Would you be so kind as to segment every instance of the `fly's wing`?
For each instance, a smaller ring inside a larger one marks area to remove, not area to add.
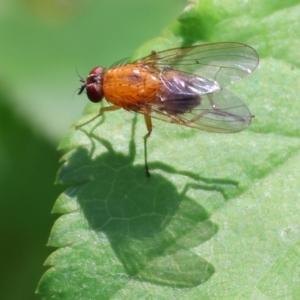
[[[196,75],[203,80],[204,80],[209,92],[216,90],[216,86],[223,87],[240,80],[253,71],[257,67],[259,60],[257,52],[249,46],[239,43],[223,42],[225,43],[217,43],[207,44],[182,48],[176,48],[158,52],[154,52],[150,55],[136,61],[136,62],[151,65],[163,70],[169,68]]]
[[[157,119],[190,127],[211,132],[224,133],[232,133],[240,131],[247,127],[251,122],[252,116],[246,105],[235,95],[227,90],[223,89],[218,92],[201,96],[198,98],[198,104],[188,110],[186,110],[187,99],[166,100],[156,103],[149,103],[150,108],[147,114]],[[171,101],[172,112],[170,112],[169,106],[167,110],[167,101]],[[189,98],[188,103],[194,103],[197,101],[196,97],[192,102]]]
[[[157,96],[157,100],[148,104],[147,114],[153,117],[164,121],[171,122],[211,132],[228,133],[236,132],[245,129],[251,122],[252,116],[246,105],[236,96],[232,93],[222,88],[232,83],[240,80],[253,71],[259,63],[258,55],[254,49],[244,44],[227,42],[223,43],[208,44],[183,48],[177,48],[159,52],[154,52],[150,55],[137,61],[137,62],[151,66],[160,70],[160,78],[162,86]]]

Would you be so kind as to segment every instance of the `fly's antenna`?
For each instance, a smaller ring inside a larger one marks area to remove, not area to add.
[[[75,70],[79,78],[79,81],[83,84],[77,89],[78,93],[77,94],[79,95],[83,93],[84,90],[85,92],[86,86],[86,79],[85,79],[80,75],[78,71],[77,66],[75,66]]]
[[[82,76],[79,74],[77,66],[75,66],[75,70],[78,76],[79,77],[81,82],[84,80]]]
[[[85,79],[80,75],[78,71],[77,66],[75,66],[75,70],[77,75],[78,75],[80,83],[81,82],[82,83],[80,87],[79,88],[75,88],[77,89],[72,93],[71,100],[73,100],[75,94],[79,95],[83,93],[85,91],[86,87],[86,79]]]

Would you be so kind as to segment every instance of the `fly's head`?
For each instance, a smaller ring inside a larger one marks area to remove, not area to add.
[[[82,94],[85,91],[90,101],[95,103],[99,102],[103,99],[104,95],[102,86],[104,73],[105,73],[105,69],[99,66],[97,66],[91,70],[89,74],[86,78],[87,79],[80,78],[80,82],[82,83],[81,87],[79,88],[78,95]]]

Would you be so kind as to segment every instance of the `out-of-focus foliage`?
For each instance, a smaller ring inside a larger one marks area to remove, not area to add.
[[[0,223],[0,299],[34,299],[34,292],[39,279],[45,270],[43,264],[51,249],[45,247],[54,218],[50,213],[54,200],[63,189],[53,185],[60,155],[56,150],[59,140],[67,130],[72,122],[77,119],[86,103],[86,97],[76,97],[76,92],[79,85],[77,70],[83,77],[95,65],[101,64],[107,67],[117,60],[130,55],[141,43],[159,34],[162,28],[171,21],[183,6],[184,1],[143,1],[135,0],[95,1],[71,0],[67,1],[49,0],[42,1],[32,0],[1,0],[0,7],[0,128],[0,201],[1,214]]]

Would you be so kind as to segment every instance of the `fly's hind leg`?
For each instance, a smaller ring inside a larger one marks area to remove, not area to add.
[[[215,109],[217,109],[217,107],[215,103],[214,104],[213,94],[208,94],[207,96],[212,108]]]
[[[152,121],[150,116],[146,114],[145,113],[144,117],[148,132],[147,133],[143,138],[144,138],[144,152],[145,166],[146,176],[149,177],[151,176],[149,170],[147,159],[147,140],[150,136],[152,131]]]
[[[76,130],[88,124],[93,121],[97,118],[101,116],[104,112],[110,111],[114,111],[120,109],[121,107],[114,105],[109,106],[100,108],[99,113],[94,117],[89,120],[88,121],[78,125],[74,128],[76,128]]]
[[[181,125],[190,126],[188,125],[197,121],[206,115],[215,111],[215,114],[217,114],[217,112],[221,112],[221,111],[216,105],[214,101],[213,96],[212,94],[207,94],[207,97],[211,106],[212,110],[204,110],[193,118],[189,120],[185,120],[175,115],[172,115],[170,116],[171,122]]]

